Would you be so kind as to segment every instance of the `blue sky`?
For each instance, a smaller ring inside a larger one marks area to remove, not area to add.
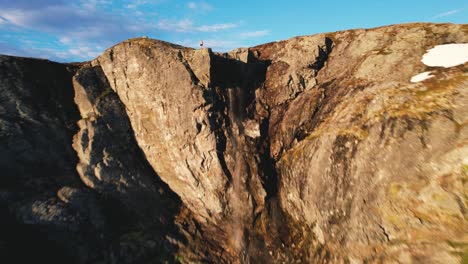
[[[200,39],[204,39],[205,45],[217,51],[226,51],[238,47],[250,46],[297,36],[355,28],[366,28],[384,25],[411,22],[435,22],[468,23],[468,0],[439,0],[345,1],[303,1],[297,0],[281,1],[267,0],[233,1],[193,0],[182,1],[170,0],[81,0],[77,1],[57,0],[0,0],[0,54],[46,58],[57,61],[82,61],[94,58],[107,48],[130,37],[146,36],[196,48]]]

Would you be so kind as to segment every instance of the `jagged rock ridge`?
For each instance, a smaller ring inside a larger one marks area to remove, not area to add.
[[[1,167],[4,176],[0,188],[0,208],[7,217],[4,241],[6,252],[17,252],[22,248],[11,239],[17,232],[36,241],[52,241],[36,254],[43,259],[51,257],[44,251],[65,250],[60,258],[82,263],[102,261],[110,263],[195,262],[351,263],[380,262],[458,263],[467,256],[466,183],[468,158],[467,101],[467,64],[449,68],[430,68],[419,62],[426,50],[440,44],[468,42],[468,27],[464,25],[438,24],[407,24],[364,30],[354,30],[300,37],[220,54],[207,49],[196,50],[145,38],[128,40],[109,49],[93,61],[80,64],[60,64],[38,60],[0,56],[1,103],[0,109]],[[430,69],[436,76],[420,83],[410,83],[411,76]]]

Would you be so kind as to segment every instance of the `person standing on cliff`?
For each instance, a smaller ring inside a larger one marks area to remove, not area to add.
[[[199,42],[200,48],[203,48],[203,43],[204,45],[203,40],[200,40],[200,44]]]

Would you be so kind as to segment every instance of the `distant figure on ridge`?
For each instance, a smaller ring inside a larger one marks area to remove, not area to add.
[[[203,48],[203,44],[204,46],[203,40],[200,40],[200,44],[199,42],[200,48]]]

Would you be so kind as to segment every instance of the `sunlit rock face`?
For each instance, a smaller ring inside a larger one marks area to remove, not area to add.
[[[110,48],[93,61],[72,65],[0,56],[0,125],[0,152],[3,183],[0,187],[0,202],[7,232],[0,242],[11,252],[20,252],[20,246],[14,243],[15,232],[32,241],[26,247],[41,259],[56,261],[123,263],[185,262],[256,263],[459,263],[467,257],[468,234],[466,193],[468,170],[468,64],[427,66],[422,57],[437,45],[468,43],[468,27],[464,25],[438,24],[405,24],[366,30],[362,29],[300,37],[220,54],[207,49],[196,50],[145,38],[131,39]],[[55,251],[66,252],[61,255],[43,254]],[[36,244],[41,244],[40,250],[32,250]]]

